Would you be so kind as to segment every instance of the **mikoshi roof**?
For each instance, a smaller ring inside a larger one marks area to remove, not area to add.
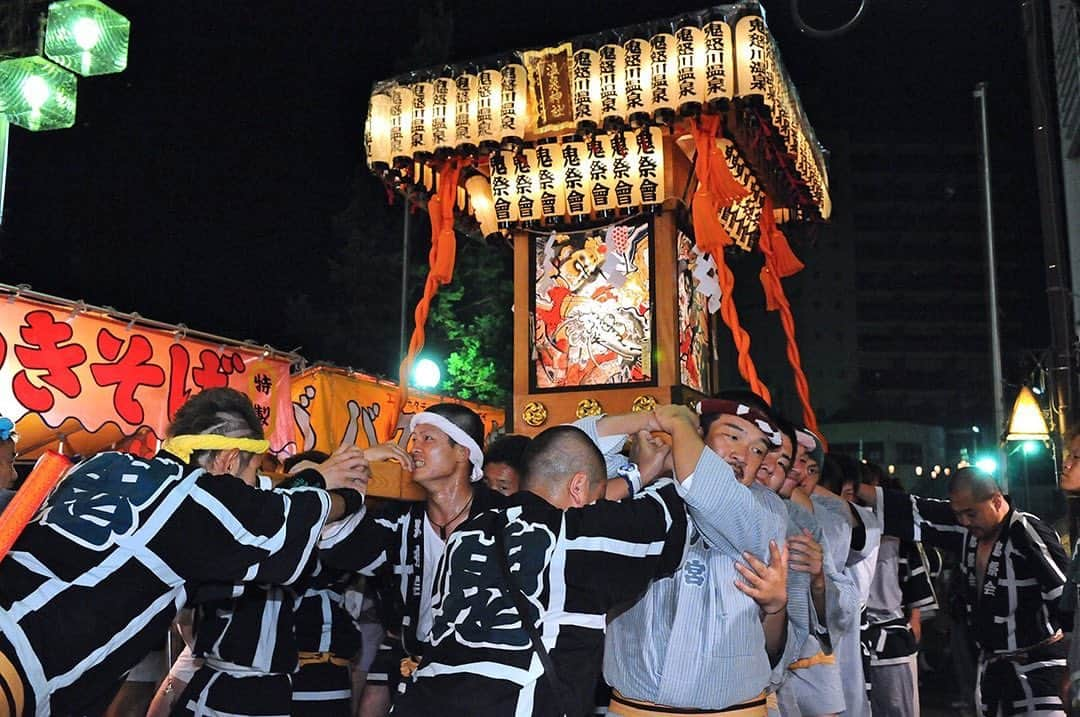
[[[648,170],[638,177],[635,161],[659,135],[686,136],[694,118],[712,114],[724,118],[717,142],[722,142],[733,175],[756,195],[768,194],[780,221],[829,219],[831,208],[825,157],[756,0],[748,0],[574,39],[550,47],[525,49],[463,63],[414,71],[377,83],[372,92],[365,132],[368,165],[382,177],[431,188],[435,175],[431,169],[450,157],[469,157],[474,167],[491,176],[496,205],[500,201],[497,176],[507,162],[508,200],[532,191],[526,210],[509,201],[513,211],[499,216],[503,225],[565,214],[578,219],[605,208],[589,183],[598,174],[585,162],[584,207],[567,206],[565,195],[540,207],[541,197],[574,190],[574,175],[559,155],[583,151],[594,164],[606,157],[613,190],[620,177],[636,187],[625,192],[627,209],[651,203],[648,189],[643,194],[635,181],[649,182]],[[619,158],[630,158],[633,172],[619,174]],[[462,192],[458,207],[471,213],[470,193]],[[763,196],[752,202],[760,213]],[[545,183],[544,169],[556,177]]]

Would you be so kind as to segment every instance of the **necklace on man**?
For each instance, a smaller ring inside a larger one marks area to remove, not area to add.
[[[433,526],[437,528],[441,539],[445,542],[447,539],[446,528],[458,518],[470,507],[474,497],[472,495],[462,508],[451,518],[442,524],[437,523],[431,516],[429,509],[427,515],[428,519]]]

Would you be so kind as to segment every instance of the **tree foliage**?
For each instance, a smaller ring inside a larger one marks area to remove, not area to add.
[[[452,283],[442,288],[432,305],[428,321],[429,345],[446,347],[445,376],[440,387],[442,391],[460,398],[500,406],[508,402],[512,377],[513,343],[513,312],[512,252],[504,245],[459,236],[457,259]]]

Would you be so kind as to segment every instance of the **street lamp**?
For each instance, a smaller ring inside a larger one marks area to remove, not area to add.
[[[413,382],[418,388],[427,389],[433,389],[437,387],[441,379],[441,370],[438,364],[434,361],[428,358],[422,358],[417,362],[413,371]]]
[[[1049,429],[1041,407],[1031,389],[1026,386],[1022,386],[1014,404],[1005,441],[1048,441],[1050,437]]]
[[[123,16],[97,0],[60,0],[49,4],[47,14],[28,18],[24,13],[35,12],[34,4],[0,3],[0,27],[21,28],[6,37],[0,47],[0,222],[2,224],[10,123],[34,131],[69,128],[75,123],[77,79],[68,69],[87,76],[119,72],[126,68],[130,22]],[[40,55],[43,50],[48,59]]]
[[[49,4],[44,47],[45,55],[56,63],[84,76],[92,76],[122,72],[127,65],[130,24],[127,18],[97,0],[63,0]]]

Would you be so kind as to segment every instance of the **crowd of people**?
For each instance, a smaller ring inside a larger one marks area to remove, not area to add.
[[[486,447],[480,416],[457,404],[438,404],[412,417],[407,449],[394,443],[293,456],[272,476],[261,469],[268,445],[249,399],[229,388],[195,394],[177,413],[159,453],[151,460],[113,451],[87,458],[66,475],[0,563],[0,715],[449,716],[713,715],[727,717],[919,714],[919,645],[930,614],[953,612],[957,663],[972,663],[971,702],[980,715],[1068,715],[1080,678],[1080,660],[1069,645],[1080,570],[1070,564],[1056,532],[1033,515],[1014,508],[993,477],[968,466],[950,475],[948,501],[912,496],[876,465],[826,452],[825,438],[787,420],[750,391],[727,391],[690,408],[671,404],[647,412],[589,417],[527,437],[505,435]],[[397,461],[426,493],[423,502],[382,502],[364,496],[373,462]],[[0,502],[16,476],[13,425],[0,417]],[[1080,438],[1071,439],[1062,477],[1062,489],[1080,491]],[[948,606],[939,594],[944,553],[955,577]],[[172,664],[164,676],[147,667]]]

